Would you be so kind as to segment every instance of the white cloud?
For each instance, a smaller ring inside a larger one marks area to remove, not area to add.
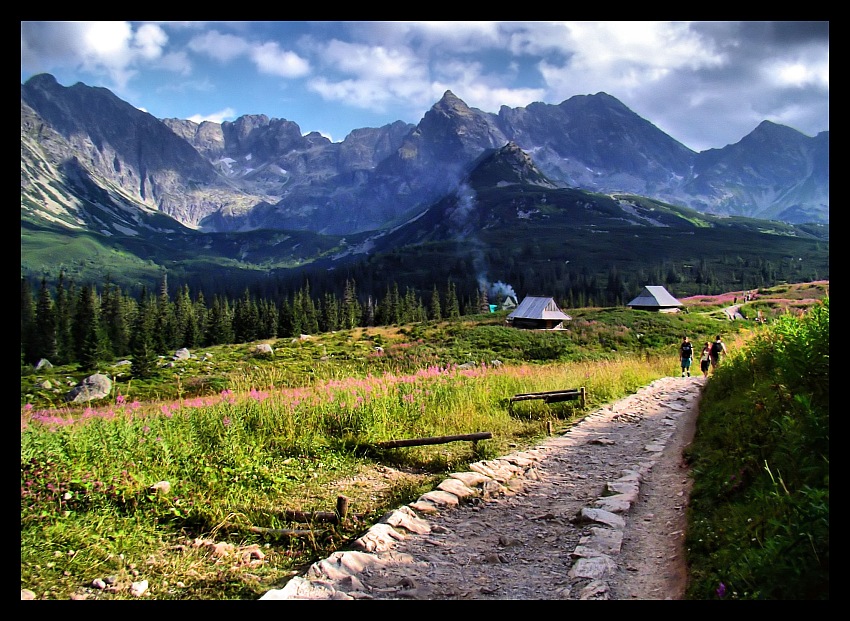
[[[189,117],[189,120],[199,124],[202,122],[207,121],[218,123],[236,118],[235,110],[231,108],[225,108],[223,110],[206,115],[201,115],[197,114]]]
[[[253,47],[250,52],[250,56],[260,72],[288,78],[302,77],[310,72],[310,64],[294,52],[281,50],[277,43],[269,42]]]
[[[217,31],[213,30],[200,35],[196,36],[191,39],[188,44],[189,49],[197,53],[204,54],[219,61],[226,62],[248,54],[251,47],[249,43],[242,38],[228,34],[223,34]]]
[[[811,86],[819,87],[825,90],[829,90],[829,63],[827,54],[827,60],[791,59],[778,59],[766,64],[764,70],[765,79],[775,85],[781,87],[801,88]]]
[[[135,31],[129,22],[119,21],[97,21],[93,22],[22,22],[21,31],[22,66],[35,71],[50,71],[56,68],[78,68],[95,75],[106,75],[118,89],[123,88],[140,67],[162,57],[169,38],[159,25],[144,24]]]

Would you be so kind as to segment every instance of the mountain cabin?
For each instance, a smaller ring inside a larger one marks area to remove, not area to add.
[[[562,312],[558,307],[553,298],[547,297],[527,296],[522,301],[506,318],[507,323],[516,328],[524,329],[557,330],[564,329],[563,322],[571,320],[571,317]]]
[[[637,310],[643,310],[659,312],[677,312],[684,305],[674,297],[662,286],[645,286],[639,295],[627,304],[628,307]]]

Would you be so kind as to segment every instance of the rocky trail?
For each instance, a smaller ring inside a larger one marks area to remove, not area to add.
[[[454,473],[431,492],[385,516],[347,549],[311,565],[307,572],[264,594],[261,600],[358,599],[381,600],[511,600],[556,599],[590,600],[683,599],[687,580],[684,540],[690,480],[681,452],[692,440],[704,377],[664,377],[613,404],[594,411],[581,422],[532,449],[471,465],[469,472]]]

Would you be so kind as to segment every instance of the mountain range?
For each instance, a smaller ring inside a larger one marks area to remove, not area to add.
[[[419,272],[422,288],[431,280],[475,271],[479,280],[495,280],[493,271],[519,278],[537,260],[600,269],[639,258],[642,265],[679,256],[675,230],[705,238],[735,228],[733,240],[756,261],[808,253],[792,239],[820,245],[807,269],[822,275],[828,268],[829,179],[829,132],[810,138],[793,129],[765,121],[735,145],[695,153],[605,93],[572,97],[557,105],[538,103],[490,114],[470,107],[448,90],[416,126],[399,121],[382,127],[356,129],[337,144],[315,132],[304,135],[296,122],[250,114],[222,124],[155,118],[103,89],[79,84],[64,88],[50,74],[40,74],[21,85],[21,175],[22,275],[43,272],[74,261],[99,274],[114,260],[125,277],[166,267],[200,279],[221,280],[225,273],[265,273],[310,265],[325,271],[361,260],[360,282],[389,269]],[[766,233],[784,240],[769,250],[762,238]],[[71,237],[86,235],[85,245],[72,250]]]
[[[43,205],[47,186],[55,188],[49,216],[73,225],[93,224],[92,192],[98,189],[104,207],[136,210],[140,219],[157,211],[200,231],[299,230],[330,234],[348,234],[385,228],[417,214],[454,188],[464,170],[485,151],[513,143],[528,154],[554,184],[596,192],[638,194],[716,215],[735,215],[795,223],[829,221],[829,131],[810,138],[793,129],[765,121],[736,144],[695,153],[605,93],[575,96],[557,105],[535,103],[523,108],[502,107],[497,115],[471,108],[448,90],[416,126],[399,121],[382,127],[356,129],[336,144],[315,132],[304,135],[296,122],[251,114],[223,124],[156,118],[115,97],[110,91],[81,84],[63,88],[50,74],[40,74],[21,85],[22,173],[22,205]]]

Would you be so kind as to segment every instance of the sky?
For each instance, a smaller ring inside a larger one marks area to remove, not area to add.
[[[738,142],[765,120],[791,127],[810,137],[829,129],[829,22],[797,21],[588,21],[566,22],[540,21],[179,21],[140,22],[126,21],[21,21],[21,83],[38,73],[50,73],[65,87],[79,82],[108,89],[121,99],[157,117],[222,122],[252,113],[296,122],[304,135],[315,130],[337,143],[358,127],[380,127],[399,120],[416,125],[448,89],[471,107],[496,114],[502,106],[517,108],[538,102],[556,105],[576,95],[607,93],[675,139],[697,152]]]

